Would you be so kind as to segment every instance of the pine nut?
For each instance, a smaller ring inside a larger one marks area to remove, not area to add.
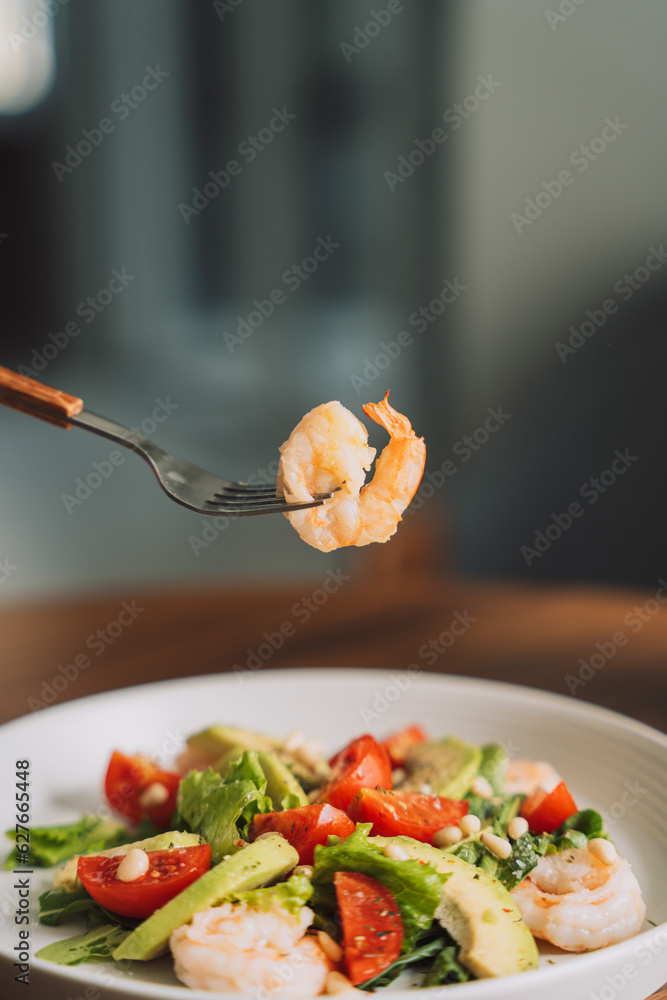
[[[486,829],[481,835],[480,838],[482,842],[493,854],[502,859],[507,859],[512,853],[512,846],[509,841],[495,835]]]
[[[470,791],[475,795],[485,799],[490,799],[493,795],[493,789],[487,779],[480,775],[474,779],[470,787]]]
[[[529,830],[529,824],[525,818],[517,816],[510,821],[508,825],[508,835],[511,839],[515,840],[524,835]]]
[[[479,832],[481,825],[480,818],[473,814],[465,814],[459,822],[459,826],[462,832],[466,837]]]
[[[444,847],[448,847],[460,841],[463,836],[461,829],[457,826],[446,826],[434,834],[432,839],[433,845],[440,848]]]
[[[145,810],[164,804],[169,799],[169,792],[165,785],[160,782],[153,782],[142,792],[138,799],[139,805]]]
[[[132,848],[122,859],[116,871],[116,878],[124,882],[132,882],[144,876],[150,867],[150,862],[147,853],[138,848]]]
[[[310,865],[299,865],[294,869],[293,874],[297,876],[304,876],[308,878],[312,877],[313,871],[313,867]]]
[[[599,861],[606,866],[612,866],[618,859],[618,855],[614,845],[609,841],[603,838],[594,838],[588,841],[589,852]]]
[[[317,935],[320,946],[325,954],[332,962],[337,963],[341,961],[343,952],[338,943],[327,933],[319,930]]]

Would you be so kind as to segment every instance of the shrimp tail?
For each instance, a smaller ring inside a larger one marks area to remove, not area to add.
[[[403,438],[416,437],[415,433],[408,418],[395,411],[388,401],[389,391],[388,389],[383,399],[378,403],[368,403],[363,405],[363,412],[376,423],[384,427],[392,438]]]

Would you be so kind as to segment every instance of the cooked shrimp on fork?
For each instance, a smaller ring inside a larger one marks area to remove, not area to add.
[[[306,414],[280,449],[281,457],[278,475],[278,489],[288,501],[307,500],[315,493],[337,490],[334,496],[319,507],[286,514],[302,539],[316,548],[326,552],[345,546],[361,546],[374,542],[385,542],[395,533],[402,514],[416,493],[424,471],[425,447],[423,439],[416,436],[408,419],[389,406],[387,392],[382,402],[364,404],[363,411],[390,433],[390,440],[377,460],[373,479],[364,486],[365,474],[370,468],[377,450],[367,445],[367,429],[354,415],[337,401],[322,404]]]

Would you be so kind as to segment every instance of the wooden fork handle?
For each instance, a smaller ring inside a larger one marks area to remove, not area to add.
[[[83,401],[78,398],[0,366],[0,403],[65,428],[73,426],[68,422],[67,417],[76,416],[83,408]]]

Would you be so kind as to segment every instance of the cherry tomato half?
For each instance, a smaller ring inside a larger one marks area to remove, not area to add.
[[[105,793],[110,806],[116,811],[126,816],[135,823],[139,823],[144,815],[148,816],[158,830],[169,830],[176,805],[177,794],[180,778],[178,774],[163,770],[147,758],[141,755],[130,757],[115,751],[111,758],[105,780]]]
[[[345,838],[355,831],[355,825],[344,812],[327,803],[321,803],[288,809],[283,811],[258,814],[253,819],[250,830],[250,840],[254,840],[262,833],[273,831],[279,833],[299,852],[299,864],[313,864],[314,847],[319,844],[326,844],[329,834]]]
[[[113,912],[127,917],[145,918],[149,916],[208,870],[211,864],[211,850],[210,843],[188,847],[146,852],[149,859],[149,868],[145,875],[131,882],[122,881],[115,876],[123,856],[109,857],[98,856],[81,857],[78,862],[77,874],[86,890],[94,900]]]
[[[319,802],[326,802],[345,812],[353,797],[363,788],[374,788],[378,785],[385,788],[392,788],[392,769],[387,750],[368,734],[356,738],[334,757],[330,778],[321,790],[319,797]]]
[[[414,724],[392,734],[383,741],[381,745],[385,747],[389,755],[393,768],[402,767],[405,760],[406,752],[413,745],[427,741],[427,735],[421,726]]]
[[[536,833],[551,833],[559,827],[563,822],[578,810],[574,800],[565,783],[561,781],[551,792],[547,792],[542,789],[537,790],[525,799],[520,811],[521,816],[527,820],[530,830]]]
[[[468,801],[454,800],[441,796],[377,789],[362,789],[349,804],[348,815],[356,822],[373,823],[372,834],[379,836],[407,836],[425,843],[431,843],[434,833],[446,826],[457,825],[459,821],[468,811]]]
[[[343,942],[344,960],[348,976],[354,986],[377,976],[396,960],[400,954],[403,937],[401,917],[393,895],[381,882],[363,874],[338,871],[334,875],[334,883],[343,932]]]

